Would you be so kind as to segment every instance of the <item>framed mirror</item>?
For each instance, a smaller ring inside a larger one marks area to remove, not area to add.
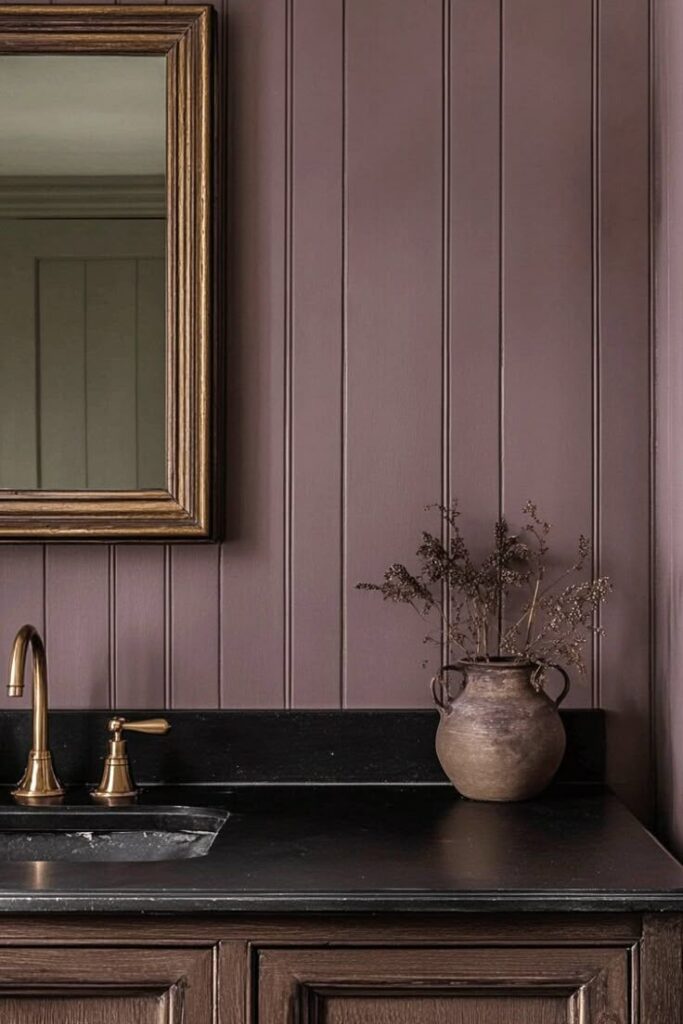
[[[0,540],[50,539],[207,538],[212,529],[212,439],[210,285],[210,7],[201,6],[49,6],[0,5]]]

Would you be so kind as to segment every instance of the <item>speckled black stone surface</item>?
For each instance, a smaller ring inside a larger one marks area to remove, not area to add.
[[[551,796],[523,804],[494,805],[465,802],[447,785],[416,786],[284,786],[151,788],[143,794],[140,806],[180,804],[227,809],[231,814],[207,855],[196,859],[145,863],[3,863],[0,867],[0,911],[16,912],[202,913],[206,912],[513,911],[683,910],[683,869],[613,796],[591,788],[557,789]],[[87,793],[70,793],[70,803],[87,802]],[[9,804],[9,792],[1,791],[0,802]]]
[[[126,737],[137,782],[154,784],[375,783],[416,783],[444,781],[444,775],[435,754],[434,738],[439,718],[435,710],[255,711],[179,711],[139,710],[116,712],[131,719],[164,716],[172,726],[167,736],[154,738],[129,732]],[[59,777],[71,784],[97,783],[101,775],[110,711],[56,711],[50,712],[50,743]],[[558,775],[559,782],[598,782],[604,781],[605,719],[600,710],[573,709],[561,712],[567,735],[567,751]],[[31,714],[27,711],[0,711],[0,783],[13,783],[23,772],[31,739]]]

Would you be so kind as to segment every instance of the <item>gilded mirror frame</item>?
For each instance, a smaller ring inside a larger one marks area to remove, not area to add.
[[[202,539],[210,537],[212,526],[212,425],[210,265],[211,189],[210,32],[211,10],[210,6],[37,6],[0,4],[0,54],[164,55],[166,59],[167,128],[166,357],[166,489],[131,491],[0,491],[0,541],[104,539]]]

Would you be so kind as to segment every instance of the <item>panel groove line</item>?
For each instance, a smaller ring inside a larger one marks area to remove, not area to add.
[[[599,39],[600,17],[600,0],[592,0],[591,9],[591,288],[592,348],[591,361],[592,489],[591,493],[592,513],[591,533],[592,545],[591,568],[594,577],[601,574],[601,458],[602,454],[600,397],[601,393],[600,326],[600,205],[599,201],[600,151],[599,123],[600,117],[600,48]],[[599,707],[601,702],[601,675],[602,667],[600,638],[594,634],[591,645],[592,674],[591,681],[591,707]],[[593,616],[594,625],[600,626],[601,622],[600,609]]]
[[[283,702],[286,708],[291,708],[293,700],[293,684],[292,673],[294,561],[293,554],[294,508],[293,429],[294,329],[293,319],[294,287],[294,40],[294,0],[285,0],[285,153],[284,182],[285,191],[284,268],[285,281],[284,296],[284,424],[283,428],[284,488],[284,515],[283,530],[284,564]]]
[[[504,515],[505,501],[504,453],[505,449],[504,421],[504,403],[505,395],[504,380],[505,324],[505,225],[504,214],[505,192],[505,162],[504,158],[505,124],[504,84],[505,80],[505,0],[499,0],[499,42],[498,97],[498,218],[499,232],[498,241],[499,251],[498,274],[498,345],[499,357],[498,382],[498,455],[499,465],[498,488],[498,516]]]
[[[116,622],[116,610],[117,550],[116,545],[108,545],[108,600],[109,622],[108,638],[109,652],[109,705],[112,709],[117,707],[117,677]]]
[[[648,500],[649,522],[649,642],[648,646],[649,686],[650,771],[655,802],[653,820],[657,821],[659,787],[658,732],[657,648],[658,592],[656,568],[657,562],[657,469],[656,344],[656,303],[657,299],[656,258],[656,197],[657,183],[656,160],[656,73],[655,69],[656,37],[656,16],[654,0],[648,0],[648,217],[648,306],[649,348],[648,371],[649,431],[649,489]]]
[[[340,457],[341,461],[340,526],[340,593],[339,604],[340,626],[340,701],[339,705],[342,709],[348,707],[348,568],[347,563],[348,541],[348,305],[348,131],[347,108],[348,78],[347,53],[347,0],[342,0],[342,54],[341,65],[342,85],[341,170],[341,350],[340,399]]]
[[[451,471],[452,402],[451,395],[451,297],[450,292],[452,244],[451,233],[451,95],[452,84],[451,47],[451,0],[443,0],[443,20],[442,35],[443,39],[442,152],[443,157],[442,176],[442,387],[441,401],[442,405],[441,463],[442,469],[441,504],[449,508],[452,502]],[[442,627],[441,660],[444,665],[451,662],[451,653],[448,633]],[[444,602],[446,623],[450,624],[451,610],[445,582],[441,589]],[[442,523],[441,540],[448,551],[450,545],[451,533],[448,523]]]

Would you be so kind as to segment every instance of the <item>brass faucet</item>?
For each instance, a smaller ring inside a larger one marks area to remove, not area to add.
[[[31,646],[33,663],[33,740],[25,772],[12,795],[18,802],[37,802],[60,797],[65,793],[54,772],[51,753],[48,748],[47,666],[45,650],[40,634],[33,625],[23,625],[16,635],[12,651],[8,692],[9,697],[19,697],[23,695],[25,666],[28,647]]]
[[[141,720],[130,722],[120,716],[115,716],[108,721],[107,728],[110,734],[107,757],[105,759],[102,777],[99,786],[91,792],[91,796],[95,801],[111,802],[134,799],[139,791],[132,779],[126,746],[126,742],[123,738],[123,731],[128,731],[160,735],[166,734],[171,727],[168,721],[164,718]]]

